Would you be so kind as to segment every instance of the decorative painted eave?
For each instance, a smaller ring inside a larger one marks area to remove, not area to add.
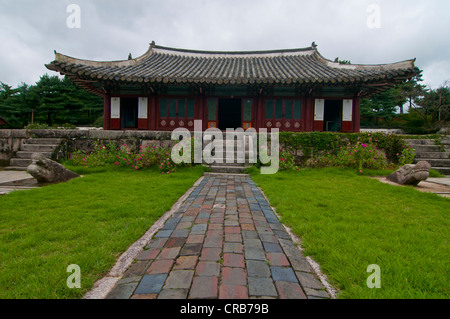
[[[173,85],[252,85],[275,86],[360,86],[366,94],[376,92],[401,82],[414,76],[418,71],[414,64],[415,59],[389,64],[368,65],[356,64],[342,64],[326,59],[317,51],[317,47],[314,43],[311,47],[295,49],[260,51],[204,51],[180,49],[158,46],[152,42],[148,51],[138,58],[118,61],[95,61],[78,59],[55,52],[55,60],[45,66],[49,69],[68,76],[73,80],[101,94],[100,88],[103,83],[110,82],[133,84],[146,83],[150,85],[154,84]],[[371,88],[375,85],[376,89]]]

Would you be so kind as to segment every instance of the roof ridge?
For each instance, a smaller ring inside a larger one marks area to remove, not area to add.
[[[263,54],[261,55],[268,54],[276,54],[301,52],[316,51],[314,47],[295,48],[289,49],[285,49],[263,50],[241,51],[205,50],[187,49],[169,47],[157,45],[151,45],[151,49],[153,49],[183,53],[201,54],[222,55],[242,55]]]
[[[416,58],[412,59],[409,59],[401,61],[387,63],[371,64],[362,64],[358,63],[354,64],[353,63],[345,64],[338,62],[333,61],[322,56],[317,50],[315,53],[317,58],[323,63],[328,66],[340,69],[347,69],[354,70],[360,68],[369,68],[373,69],[382,68],[386,68],[390,69],[395,68],[400,68],[405,69],[414,68],[414,63],[416,60]]]

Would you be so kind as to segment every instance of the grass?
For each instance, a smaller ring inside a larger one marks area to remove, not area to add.
[[[0,299],[11,298],[29,299],[34,298],[46,299],[79,298],[92,288],[94,282],[104,276],[114,264],[116,260],[127,248],[144,234],[158,218],[172,206],[203,173],[203,167],[180,169],[169,175],[160,175],[157,170],[134,171],[127,168],[104,168],[90,169],[69,167],[73,170],[86,175],[82,178],[75,179],[65,183],[47,186],[39,189],[14,192],[8,195],[0,197]],[[71,273],[67,273],[67,267],[71,264],[78,264],[81,269],[81,289],[69,289],[65,283]]]
[[[261,175],[255,170],[250,171],[255,183],[259,184],[285,223],[301,238],[306,255],[312,256],[321,266],[324,273],[329,277],[331,284],[339,290],[339,298],[449,298],[449,222],[450,200],[433,194],[419,192],[411,187],[401,187],[385,184],[365,176],[361,176],[352,171],[343,169],[319,169],[296,172],[283,171],[273,175]],[[366,284],[368,277],[372,274],[367,272],[367,267],[372,264],[380,265],[381,272],[381,289],[369,289]]]

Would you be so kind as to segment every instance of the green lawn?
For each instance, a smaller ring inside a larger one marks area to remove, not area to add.
[[[158,218],[164,214],[193,184],[203,174],[204,168],[196,168],[178,169],[173,175],[159,174],[157,170],[134,171],[128,168],[104,168],[88,170],[81,168],[71,168],[86,176],[65,183],[47,186],[36,190],[14,192],[5,196],[0,196],[0,298],[79,298],[92,288],[94,282],[106,274],[114,264],[116,260],[127,248],[144,234]],[[71,273],[65,272],[69,264],[78,264],[81,269],[81,289],[68,289],[65,281]]]
[[[252,178],[263,190],[286,224],[301,238],[305,252],[319,263],[333,286],[340,291],[339,298],[449,298],[449,224],[450,200],[431,194],[423,193],[408,187],[401,187],[385,184],[365,176],[360,176],[350,170],[338,169],[320,169],[295,172],[280,172],[274,175],[260,175],[253,169]],[[367,279],[372,273],[366,272],[369,264],[378,264],[381,271],[381,288],[369,289],[366,284]]]

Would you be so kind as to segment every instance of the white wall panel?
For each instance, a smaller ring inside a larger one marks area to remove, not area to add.
[[[139,97],[138,108],[138,118],[142,119],[146,119],[148,116],[148,98],[146,97]]]
[[[314,119],[316,121],[323,121],[324,115],[324,99],[317,99],[315,100]]]
[[[345,100],[343,100],[343,111],[342,120],[345,121],[352,121],[352,114],[353,104],[353,100],[349,99]]]
[[[112,97],[111,100],[111,119],[119,119],[120,117],[120,98],[118,97]]]

